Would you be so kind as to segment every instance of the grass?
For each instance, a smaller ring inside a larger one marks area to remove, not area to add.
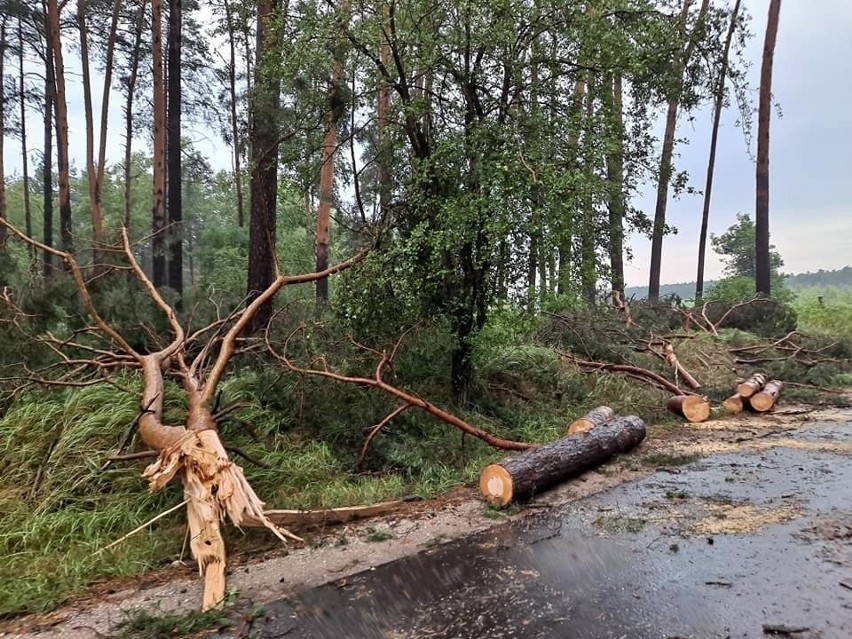
[[[671,500],[685,500],[689,499],[690,495],[687,491],[681,490],[670,490],[665,493],[666,499]]]
[[[366,529],[366,535],[365,537],[366,541],[376,543],[386,541],[394,538],[394,535],[390,531],[378,529],[371,526]]]
[[[233,626],[233,622],[225,611],[217,609],[213,609],[204,612],[196,611],[181,615],[169,614],[156,614],[146,610],[136,610],[129,613],[126,619],[117,625],[116,632],[111,635],[111,639],[166,639],[193,635],[206,630],[223,629]]]

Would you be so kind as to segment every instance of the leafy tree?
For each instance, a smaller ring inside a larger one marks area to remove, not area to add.
[[[740,213],[737,217],[737,222],[721,235],[711,234],[711,243],[715,252],[720,255],[724,262],[726,279],[719,282],[714,286],[712,298],[721,299],[720,295],[724,292],[724,299],[738,299],[749,296],[753,291],[753,285],[757,268],[755,245],[756,227],[749,215]],[[783,287],[784,276],[778,271],[783,265],[783,258],[771,243],[769,247],[770,269],[773,285],[779,292]]]

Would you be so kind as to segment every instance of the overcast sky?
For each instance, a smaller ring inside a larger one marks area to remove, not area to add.
[[[773,241],[785,261],[784,271],[789,273],[838,268],[852,264],[852,93],[852,0],[783,0],[774,67],[773,94],[783,113],[780,119],[773,113],[770,168],[770,227]],[[710,224],[710,232],[721,233],[735,222],[737,212],[754,213],[754,148],[749,154],[742,131],[735,126],[739,115],[734,108],[722,116]],[[702,199],[698,194],[668,203],[668,222],[676,226],[679,234],[667,237],[663,245],[662,283],[694,281]],[[708,107],[691,121],[682,118],[678,126],[677,138],[689,138],[689,144],[676,147],[678,169],[689,171],[693,188],[704,189],[712,110]],[[755,35],[746,54],[752,62],[751,85],[757,89],[768,0],[743,0],[754,17],[751,27]],[[231,168],[229,150],[211,131],[192,130],[185,132],[218,170]],[[629,241],[634,258],[625,266],[627,285],[647,285],[650,240],[638,235]],[[71,139],[82,141],[85,128],[79,79],[69,78],[69,126]],[[121,96],[113,92],[110,123],[110,161],[121,161]],[[14,143],[6,145],[7,172],[20,171],[20,155]],[[710,250],[705,275],[709,280],[721,274],[722,266]],[[634,203],[652,217],[654,196],[648,188],[648,194]],[[78,143],[72,146],[72,159],[78,167],[83,163],[83,151]],[[34,114],[29,120],[31,134],[41,130]],[[97,90],[94,99],[100,104]]]
[[[852,264],[852,0],[783,0],[774,64],[773,95],[783,114],[779,120],[773,112],[770,154],[770,237],[785,261],[784,271],[789,273],[839,268]],[[709,230],[719,234],[736,221],[736,212],[755,213],[755,166],[747,151],[742,131],[736,128],[737,111],[728,111],[723,116],[719,139]],[[702,196],[686,196],[669,204],[667,220],[678,228],[678,235],[666,237],[663,248],[662,283],[694,281]],[[678,147],[677,167],[689,171],[692,185],[703,190],[706,173],[712,111],[708,109],[691,122],[679,121],[678,137],[689,138],[690,145]],[[753,63],[750,83],[757,89],[768,5],[768,0],[747,0],[743,3],[754,16],[751,28],[755,35],[746,54]],[[625,270],[627,285],[647,285],[650,241],[643,237],[632,238],[634,258]],[[711,251],[708,255],[706,278],[720,276],[722,267]],[[636,203],[652,216],[654,200],[649,195]]]

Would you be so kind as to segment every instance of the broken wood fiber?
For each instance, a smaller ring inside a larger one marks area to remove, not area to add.
[[[568,434],[572,435],[576,433],[587,432],[593,428],[609,422],[616,418],[616,414],[614,410],[607,406],[600,406],[591,410],[582,417],[572,422],[568,429]]]
[[[568,436],[485,467],[480,475],[479,484],[480,492],[489,504],[502,507],[513,501],[527,501],[538,493],[560,482],[579,475],[598,466],[615,454],[627,452],[639,444],[644,439],[646,432],[645,423],[638,416],[621,416],[583,433]]]
[[[754,394],[749,400],[751,409],[757,412],[764,412],[768,411],[774,407],[783,389],[784,383],[778,380],[771,380],[764,386],[762,390]]]
[[[667,408],[669,411],[682,416],[688,421],[694,423],[702,422],[708,419],[710,415],[710,405],[707,399],[703,397],[692,395],[672,396],[667,402]]]

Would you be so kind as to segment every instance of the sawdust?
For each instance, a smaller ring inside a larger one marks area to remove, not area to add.
[[[798,505],[770,506],[760,506],[748,504],[731,504],[715,503],[705,505],[707,515],[685,530],[684,533],[693,535],[726,534],[740,534],[753,533],[768,525],[783,523],[794,519],[801,514],[801,509]]]

